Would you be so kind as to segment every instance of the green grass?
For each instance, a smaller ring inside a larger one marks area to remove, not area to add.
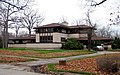
[[[66,72],[78,74],[89,75],[98,75],[94,73],[82,72],[73,71],[65,70],[57,70],[55,67],[56,64],[48,64],[47,67],[48,65],[48,69],[49,71],[58,72]]]
[[[72,52],[76,51],[83,52],[94,52],[94,51],[82,50],[63,50],[58,49],[54,50],[32,50],[35,51],[39,53],[46,54],[46,53],[50,53],[63,52]]]
[[[37,49],[33,49],[21,48],[0,48],[0,50],[19,50],[17,51],[21,50],[25,51],[23,50],[28,51],[35,51],[41,54],[42,53],[43,54],[50,53],[63,52],[70,52],[75,51],[86,52],[90,52],[90,51],[86,50],[64,50],[60,49],[50,50],[45,50]],[[92,52],[93,52],[92,50],[91,53]]]
[[[70,52],[83,52],[83,54],[78,54],[68,55],[70,56],[74,56],[88,54],[95,53],[95,51],[81,50],[64,50],[60,49],[52,50],[44,50],[34,49],[20,48],[10,48],[4,49],[6,48],[1,48],[0,50],[5,50],[18,52],[16,51],[22,51],[31,52],[35,52],[39,54],[46,54],[46,55],[50,53],[54,53],[52,54],[60,52],[60,53],[64,52],[62,53],[67,52],[69,53]],[[43,57],[42,57],[38,56],[40,57],[27,55],[22,55],[23,57],[27,57],[40,58],[45,58]],[[67,57],[69,56],[64,56],[60,55],[62,56],[49,57],[45,57],[49,59],[50,58],[58,58]],[[84,52],[85,52],[85,53],[84,54]]]

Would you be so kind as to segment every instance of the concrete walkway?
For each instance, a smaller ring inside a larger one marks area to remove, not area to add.
[[[54,63],[58,63],[60,59],[61,60],[68,60],[66,61],[71,60],[73,60],[74,59],[87,57],[99,55],[106,54],[116,53],[120,53],[120,52],[115,52],[105,51],[102,51],[92,54],[81,55],[68,57],[61,58],[57,58],[47,59],[39,59],[38,61],[34,61],[26,62],[18,63],[16,64],[27,66],[34,66],[47,64]]]

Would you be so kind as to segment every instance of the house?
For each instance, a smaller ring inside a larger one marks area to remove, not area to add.
[[[50,24],[49,24],[38,27],[33,28],[36,29],[36,42],[41,43],[60,43],[64,42],[67,38],[74,38],[89,37],[87,35],[88,29],[94,29],[92,27],[85,25],[81,25],[69,26],[65,24],[54,23]]]
[[[24,46],[27,48],[35,48],[50,49],[54,49],[58,48],[57,49],[62,47],[62,45],[65,41],[67,38],[74,38],[79,39],[77,40],[84,44],[84,46],[87,46],[88,44],[88,34],[90,31],[91,29],[91,31],[95,30],[95,28],[85,25],[76,25],[68,26],[68,23],[64,22],[65,23],[53,23],[45,25],[44,25],[37,27],[34,28],[36,33],[35,42],[37,43],[26,43]],[[92,36],[92,40],[111,40],[109,39],[103,38],[93,37]]]
[[[25,48],[27,43],[35,43],[35,37],[34,36],[30,37],[26,36],[28,37],[9,37],[9,42],[8,47],[11,47],[22,48],[20,47]]]

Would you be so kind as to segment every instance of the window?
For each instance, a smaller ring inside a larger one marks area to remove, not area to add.
[[[66,33],[66,30],[64,29],[62,29],[62,33]]]
[[[37,32],[35,33],[39,33],[39,29],[34,30]]]
[[[66,39],[62,37],[61,38],[61,42],[65,42]]]
[[[48,32],[53,32],[53,28],[48,28]]]
[[[78,29],[74,29],[69,32],[73,33],[79,33],[79,30]]]
[[[40,42],[43,43],[52,43],[53,41],[53,37],[51,36],[40,36]]]
[[[46,28],[42,29],[39,29],[40,33],[46,33],[53,32],[53,28]]]

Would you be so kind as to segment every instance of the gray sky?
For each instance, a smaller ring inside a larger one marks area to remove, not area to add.
[[[73,23],[75,21],[73,20],[80,19],[85,19],[86,15],[85,17],[86,8],[84,8],[84,4],[87,4],[83,1],[85,0],[35,0],[35,4],[34,2],[35,6],[34,7],[38,9],[41,14],[45,16],[45,20],[42,24],[52,23],[55,22],[59,22],[62,17],[66,17],[69,23]],[[120,4],[120,1],[118,0],[109,0],[103,4],[102,5],[95,8],[94,7],[95,11],[91,14],[91,17],[93,21],[94,22],[98,22],[100,24],[107,24],[110,17],[109,14],[110,12],[107,11],[114,11],[116,7],[116,4],[117,6],[119,2]]]
[[[61,21],[60,19],[63,17],[67,18],[67,20],[69,23],[69,25],[74,24],[74,20],[82,19],[80,20],[82,20],[86,18],[86,14],[85,16],[86,10],[89,8],[85,8],[84,4],[87,4],[84,1],[86,0],[33,0],[35,1],[32,6],[35,9],[39,10],[39,14],[40,13],[45,17],[45,21],[42,22],[42,25],[52,23],[56,23]],[[109,18],[111,18],[109,14],[114,11],[118,9],[116,8],[119,4],[120,6],[120,0],[107,0],[105,3],[97,7],[93,8],[91,8],[95,10],[90,14],[92,15],[90,15],[93,22],[99,24],[97,25],[106,26],[109,22]],[[116,26],[112,26],[111,28],[115,29],[119,30],[116,28],[120,28],[118,26],[115,28],[114,27]],[[86,24],[83,22],[85,21],[81,22],[82,24]],[[114,16],[113,17],[114,19]]]

